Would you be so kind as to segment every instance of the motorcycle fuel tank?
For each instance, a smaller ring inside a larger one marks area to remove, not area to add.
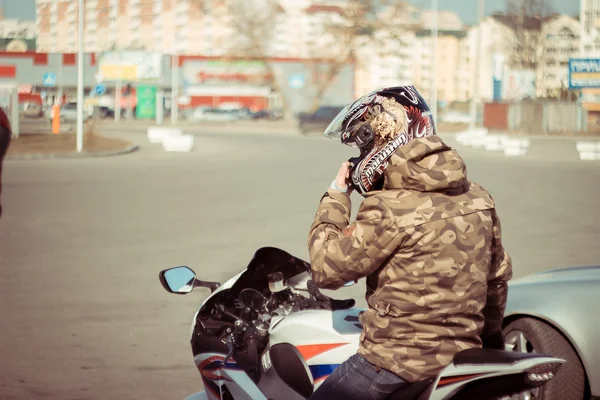
[[[316,387],[336,368],[356,352],[358,348],[360,334],[362,330],[358,321],[358,314],[363,309],[350,309],[337,311],[321,310],[312,310],[297,312],[288,316],[280,317],[272,323],[269,330],[271,347],[284,342],[296,347],[308,365]]]

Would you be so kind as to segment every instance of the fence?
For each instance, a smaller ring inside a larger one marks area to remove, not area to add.
[[[484,103],[483,125],[490,130],[521,133],[532,135],[567,134],[573,134],[587,131],[588,112],[580,104],[570,102],[525,101],[510,103]]]

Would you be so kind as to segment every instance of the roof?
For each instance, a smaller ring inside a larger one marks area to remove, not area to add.
[[[544,18],[542,17],[534,17],[528,16],[524,17],[517,15],[509,15],[496,13],[492,15],[493,19],[503,24],[512,29],[516,27],[522,27],[527,30],[540,30],[543,21],[549,17]]]
[[[330,12],[331,13],[342,13],[342,8],[338,6],[330,5],[324,5],[314,4],[305,9],[305,13],[312,14],[322,12],[326,13]]]
[[[464,38],[467,34],[468,33],[464,30],[440,30],[442,29],[438,30],[438,37],[451,36],[453,36],[459,39]],[[422,29],[416,32],[416,37],[427,37],[432,36],[432,34],[433,30],[429,29]]]

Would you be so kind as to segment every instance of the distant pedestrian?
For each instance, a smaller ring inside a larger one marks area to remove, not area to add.
[[[10,143],[12,134],[11,129],[10,123],[6,114],[4,110],[0,107],[0,195],[2,190],[2,169],[3,161]],[[0,202],[0,218],[2,214],[2,210],[1,201]]]

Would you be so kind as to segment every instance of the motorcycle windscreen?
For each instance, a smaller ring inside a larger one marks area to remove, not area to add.
[[[253,288],[260,291],[268,290],[269,286],[268,278],[269,274],[281,272],[286,280],[306,272],[310,272],[310,264],[280,249],[273,247],[264,247],[257,250],[244,272],[235,283],[231,289],[232,294],[235,295],[245,288]]]

